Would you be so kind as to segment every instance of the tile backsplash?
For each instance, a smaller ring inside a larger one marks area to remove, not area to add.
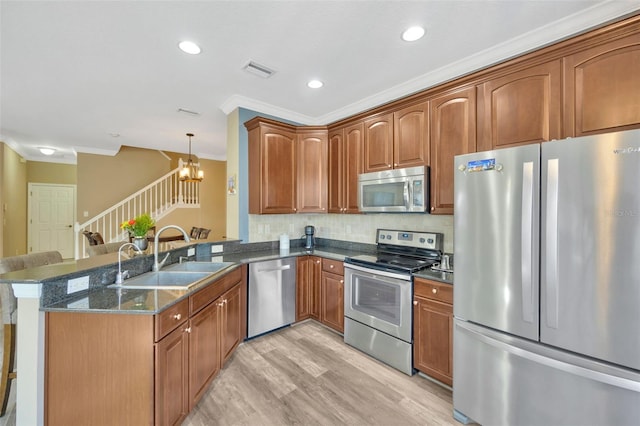
[[[249,215],[249,238],[251,243],[279,240],[280,234],[287,234],[291,239],[302,238],[305,226],[312,225],[316,228],[316,237],[371,244],[375,244],[376,229],[381,228],[415,231],[439,232],[444,234],[444,252],[453,253],[453,215],[407,214],[364,214],[360,215],[346,214],[292,214],[290,215]]]

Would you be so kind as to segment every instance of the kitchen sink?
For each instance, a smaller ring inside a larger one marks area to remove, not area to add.
[[[164,270],[162,271],[145,273],[127,280],[121,285],[114,284],[109,287],[117,287],[133,289],[161,289],[166,290],[177,289],[184,290],[198,283],[205,278],[211,276],[213,272],[175,271]]]
[[[214,273],[236,264],[232,262],[197,262],[193,262],[175,263],[167,266],[162,270],[167,271],[176,271],[199,272],[205,272]]]

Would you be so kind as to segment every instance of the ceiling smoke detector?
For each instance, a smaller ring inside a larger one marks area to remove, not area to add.
[[[265,66],[257,63],[253,61],[250,61],[242,68],[246,71],[250,73],[266,79],[272,76],[276,71]]]

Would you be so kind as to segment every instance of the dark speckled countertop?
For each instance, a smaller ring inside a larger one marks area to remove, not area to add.
[[[196,255],[189,257],[189,260],[216,262],[232,262],[230,266],[212,275],[205,280],[185,290],[141,289],[132,289],[108,287],[114,282],[118,258],[117,253],[109,254],[81,260],[20,271],[0,275],[0,283],[43,283],[43,294],[41,298],[41,311],[63,311],[109,313],[146,314],[156,314],[225,275],[242,264],[288,257],[295,257],[307,254],[341,261],[348,257],[371,252],[373,246],[340,242],[319,247],[311,252],[299,247],[292,247],[290,251],[282,252],[277,248],[277,243],[263,243],[245,246],[237,241],[226,241],[191,244],[173,244],[161,248],[171,253],[171,263],[176,263],[181,256],[186,256],[189,248],[196,247]],[[150,271],[154,256],[147,254],[122,261],[122,270],[128,270],[134,276]],[[88,275],[90,279],[89,290],[67,295],[67,283],[69,279]],[[453,284],[453,274],[431,271],[423,271],[415,276]],[[224,245],[223,253],[211,253],[212,245]],[[253,250],[247,250],[250,246]]]

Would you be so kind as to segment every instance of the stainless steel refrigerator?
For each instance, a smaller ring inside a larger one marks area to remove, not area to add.
[[[455,258],[454,303],[454,367],[453,394],[454,416],[463,423],[472,420],[484,425],[637,425],[640,421],[640,129],[455,156],[455,182],[454,250]]]

